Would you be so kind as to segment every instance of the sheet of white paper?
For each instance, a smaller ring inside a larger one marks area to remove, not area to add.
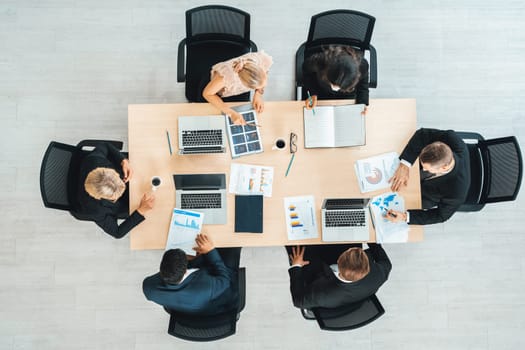
[[[173,211],[166,246],[166,250],[178,248],[186,252],[187,255],[196,255],[195,251],[192,249],[195,245],[195,239],[201,230],[204,217],[203,213],[174,208]]]
[[[334,147],[349,146],[365,145],[365,117],[361,114],[365,105],[360,104],[356,105],[342,105],[334,107]]]
[[[386,212],[390,209],[398,211],[404,211],[404,200],[402,196],[392,192],[388,192],[372,198],[370,202],[370,207],[376,233],[376,239],[378,243],[392,243],[407,242],[408,238],[408,232],[409,228],[407,222],[401,222],[395,223],[388,221],[385,217]]]
[[[333,106],[319,106],[315,108],[315,116],[313,110],[304,109],[303,113],[304,117],[304,127],[305,147],[309,148],[320,147],[334,147],[334,113]]]
[[[315,210],[315,201],[314,196],[300,196],[296,197],[284,197],[284,209],[286,221],[288,240],[299,240],[317,238],[318,234]]]
[[[271,197],[274,173],[274,168],[272,167],[252,165],[232,163],[231,166],[229,188],[229,193],[242,194],[261,194],[267,197]]]
[[[399,160],[397,152],[390,152],[356,161],[355,166],[358,182],[362,193],[374,191],[390,187],[388,181],[393,175],[399,164]]]

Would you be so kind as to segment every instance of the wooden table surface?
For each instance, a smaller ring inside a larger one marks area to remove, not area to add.
[[[204,225],[203,231],[210,235],[217,247],[242,246],[280,246],[288,244],[322,244],[320,209],[325,198],[341,198],[372,197],[389,190],[387,189],[361,195],[353,166],[356,160],[391,151],[400,153],[416,129],[416,103],[414,99],[371,99],[366,118],[366,145],[358,147],[315,149],[305,149],[303,134],[303,101],[266,102],[264,112],[258,116],[264,153],[245,156],[232,160],[228,148],[226,153],[209,155],[178,155],[178,134],[177,117],[184,115],[217,115],[219,111],[207,103],[192,103],[152,105],[128,105],[129,151],[130,163],[135,173],[130,183],[130,211],[137,208],[143,193],[151,189],[151,177],[160,176],[163,182],[157,191],[155,207],[146,214],[146,220],[131,231],[131,249],[164,249],[167,237],[172,211],[175,205],[175,190],[172,174],[211,173],[226,173],[228,183],[231,162],[274,167],[273,197],[264,197],[263,220],[263,234],[234,233],[234,194],[228,193],[227,204],[228,222],[224,225]],[[319,235],[317,239],[298,241],[288,241],[286,230],[283,197],[313,195],[315,199]],[[412,167],[408,186],[400,191],[407,208],[421,208],[418,167]],[[277,137],[288,141],[291,131],[298,135],[298,149],[288,177],[284,176],[291,156],[287,144],[284,150],[271,150]],[[409,241],[419,241],[423,239],[423,226],[410,225]],[[170,133],[173,156],[169,153],[166,130]],[[322,101],[322,104],[345,104],[353,101]],[[375,234],[371,224],[371,241],[375,241]]]

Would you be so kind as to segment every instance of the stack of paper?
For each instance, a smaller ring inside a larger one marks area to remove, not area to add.
[[[355,165],[355,169],[361,193],[375,191],[381,189],[387,188],[391,185],[387,181],[393,176],[399,165],[399,155],[395,152],[391,152],[356,161]]]
[[[376,236],[376,241],[379,243],[384,243],[407,242],[408,238],[408,232],[409,228],[407,222],[400,222],[394,223],[387,220],[385,216],[388,210],[391,209],[404,212],[404,200],[402,196],[392,192],[389,192],[372,198],[369,205],[372,219],[375,228]]]

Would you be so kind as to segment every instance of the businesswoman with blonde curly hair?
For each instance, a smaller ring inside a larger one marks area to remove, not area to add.
[[[267,83],[267,76],[269,69],[273,62],[271,57],[262,51],[249,53],[223,62],[218,63],[212,67],[210,81],[203,91],[203,97],[210,103],[219,109],[224,115],[229,115],[234,124],[245,124],[244,120],[240,114],[229,107],[225,104],[221,97],[226,97],[238,95],[252,90],[256,90],[253,96],[253,106],[257,113],[261,113],[264,108],[264,103],[263,99],[264,89]]]
[[[79,176],[78,191],[78,199],[76,212],[86,219],[93,221],[107,233],[116,238],[122,238],[134,227],[145,220],[144,214],[153,208],[155,198],[151,193],[145,193],[142,198],[139,207],[129,216],[129,193],[127,185],[133,174],[128,160],[112,145],[108,143],[101,143],[82,160]],[[118,224],[118,219],[125,219],[122,223]]]

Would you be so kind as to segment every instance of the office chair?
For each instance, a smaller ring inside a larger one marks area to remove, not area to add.
[[[375,21],[375,17],[369,15],[361,12],[350,10],[333,10],[320,13],[316,15],[312,16],[307,41],[300,45],[296,53],[296,99],[306,99],[306,91],[303,91],[303,61],[315,53],[321,52],[323,48],[332,45],[345,45],[350,46],[362,52],[369,51],[370,56],[369,61],[369,88],[377,88],[377,57],[375,48],[370,43]]]
[[[311,310],[303,309],[301,311],[304,318],[309,320],[316,319],[319,325],[322,330],[341,331],[355,329],[366,325],[376,320],[386,312],[377,298],[375,294],[362,301],[335,308],[312,308]]]
[[[251,52],[257,51],[257,46],[250,39],[250,15],[244,11],[231,7],[219,5],[208,5],[194,8],[186,11],[186,38],[180,41],[178,48],[177,77],[177,82],[186,82],[185,93],[188,102],[205,102],[202,92],[210,80],[211,67],[215,64]],[[250,96],[248,92],[240,95],[225,98],[224,101],[249,101]]]
[[[464,140],[467,145],[469,152],[471,172],[471,182],[466,201],[458,210],[464,212],[480,211],[487,203],[492,203],[504,201],[511,201],[515,200],[519,191],[521,183],[523,171],[523,161],[519,144],[514,136],[485,140],[480,134],[471,132],[458,132],[458,135]]]
[[[78,173],[80,169],[80,164],[82,160],[89,152],[86,148],[94,148],[98,143],[105,142],[113,144],[117,149],[122,150],[123,143],[118,141],[88,140],[83,140],[76,146],[66,144],[53,141],[49,144],[42,161],[40,172],[40,187],[42,199],[45,207],[50,208],[69,211],[74,217],[80,220],[88,220],[76,212],[76,195],[78,183]]]
[[[236,323],[240,316],[240,312],[244,309],[246,297],[246,283],[245,268],[239,268],[238,275],[239,297],[239,303],[237,307],[232,310],[216,315],[204,315],[179,313],[174,310],[166,310],[170,315],[168,333],[173,336],[182,339],[192,341],[199,341],[203,342],[216,340],[225,338],[236,333]]]

